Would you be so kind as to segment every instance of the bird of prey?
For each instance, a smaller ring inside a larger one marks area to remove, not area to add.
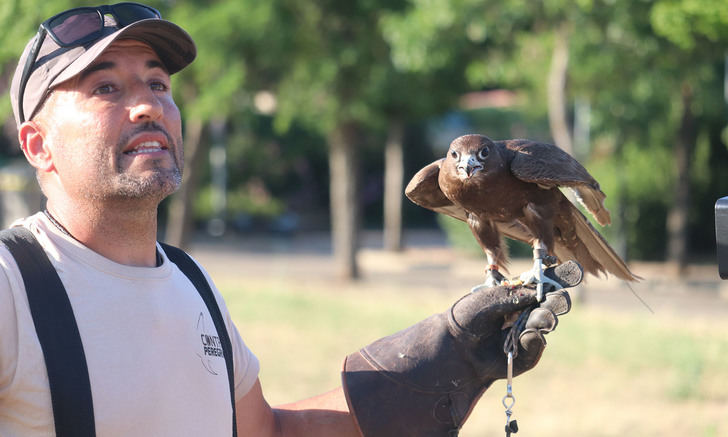
[[[505,279],[498,269],[505,269],[508,262],[508,253],[502,236],[532,244],[534,251],[534,269],[521,276],[525,282],[536,283],[541,291],[543,281],[549,282],[542,274],[543,261],[550,263],[572,259],[580,263],[585,271],[594,275],[609,273],[628,281],[639,280],[580,211],[562,192],[558,187],[567,187],[573,190],[576,198],[595,218],[601,226],[611,223],[610,215],[603,203],[605,196],[598,183],[579,162],[555,145],[520,139],[494,141],[483,135],[464,135],[453,140],[445,157],[426,166],[416,173],[404,191],[409,199],[421,206],[466,222],[487,257],[485,286],[497,285]]]

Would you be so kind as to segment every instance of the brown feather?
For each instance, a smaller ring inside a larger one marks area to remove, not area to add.
[[[608,272],[626,281],[635,281],[644,279],[631,272],[627,265],[615,251],[611,247],[601,234],[589,223],[584,215],[574,207],[572,207],[572,217],[579,240],[586,250],[577,259],[581,264],[583,260],[591,259],[592,262],[590,266],[582,264],[585,270],[596,275],[593,270],[597,270],[604,273]]]
[[[446,197],[440,189],[438,183],[440,163],[444,160],[440,159],[426,166],[415,174],[405,189],[405,194],[410,200],[419,205],[432,210],[452,217],[463,221],[467,221],[467,215],[465,211],[462,207],[456,205]]]
[[[599,189],[594,189],[588,186],[578,186],[572,188],[577,200],[592,214],[601,226],[606,226],[611,224],[611,219],[610,214],[604,205],[604,201],[607,196]]]

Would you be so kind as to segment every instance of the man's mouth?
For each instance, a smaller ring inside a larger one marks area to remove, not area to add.
[[[167,149],[167,147],[163,146],[160,142],[156,141],[146,141],[139,144],[132,149],[125,152],[123,152],[127,155],[136,155],[148,153],[152,153],[162,151]]]

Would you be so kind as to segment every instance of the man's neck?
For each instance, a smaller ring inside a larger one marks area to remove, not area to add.
[[[140,202],[117,202],[111,205],[107,201],[101,208],[97,205],[79,205],[66,202],[56,204],[49,201],[47,208],[52,217],[75,239],[106,258],[124,265],[152,267],[157,265],[156,251],[157,215],[157,205],[140,205]]]

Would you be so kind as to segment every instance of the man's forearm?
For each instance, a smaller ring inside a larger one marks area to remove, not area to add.
[[[329,436],[346,437],[361,437],[352,417],[349,412],[343,389],[340,387],[321,395],[294,403],[273,407],[278,435],[282,437],[312,436],[323,437]]]

